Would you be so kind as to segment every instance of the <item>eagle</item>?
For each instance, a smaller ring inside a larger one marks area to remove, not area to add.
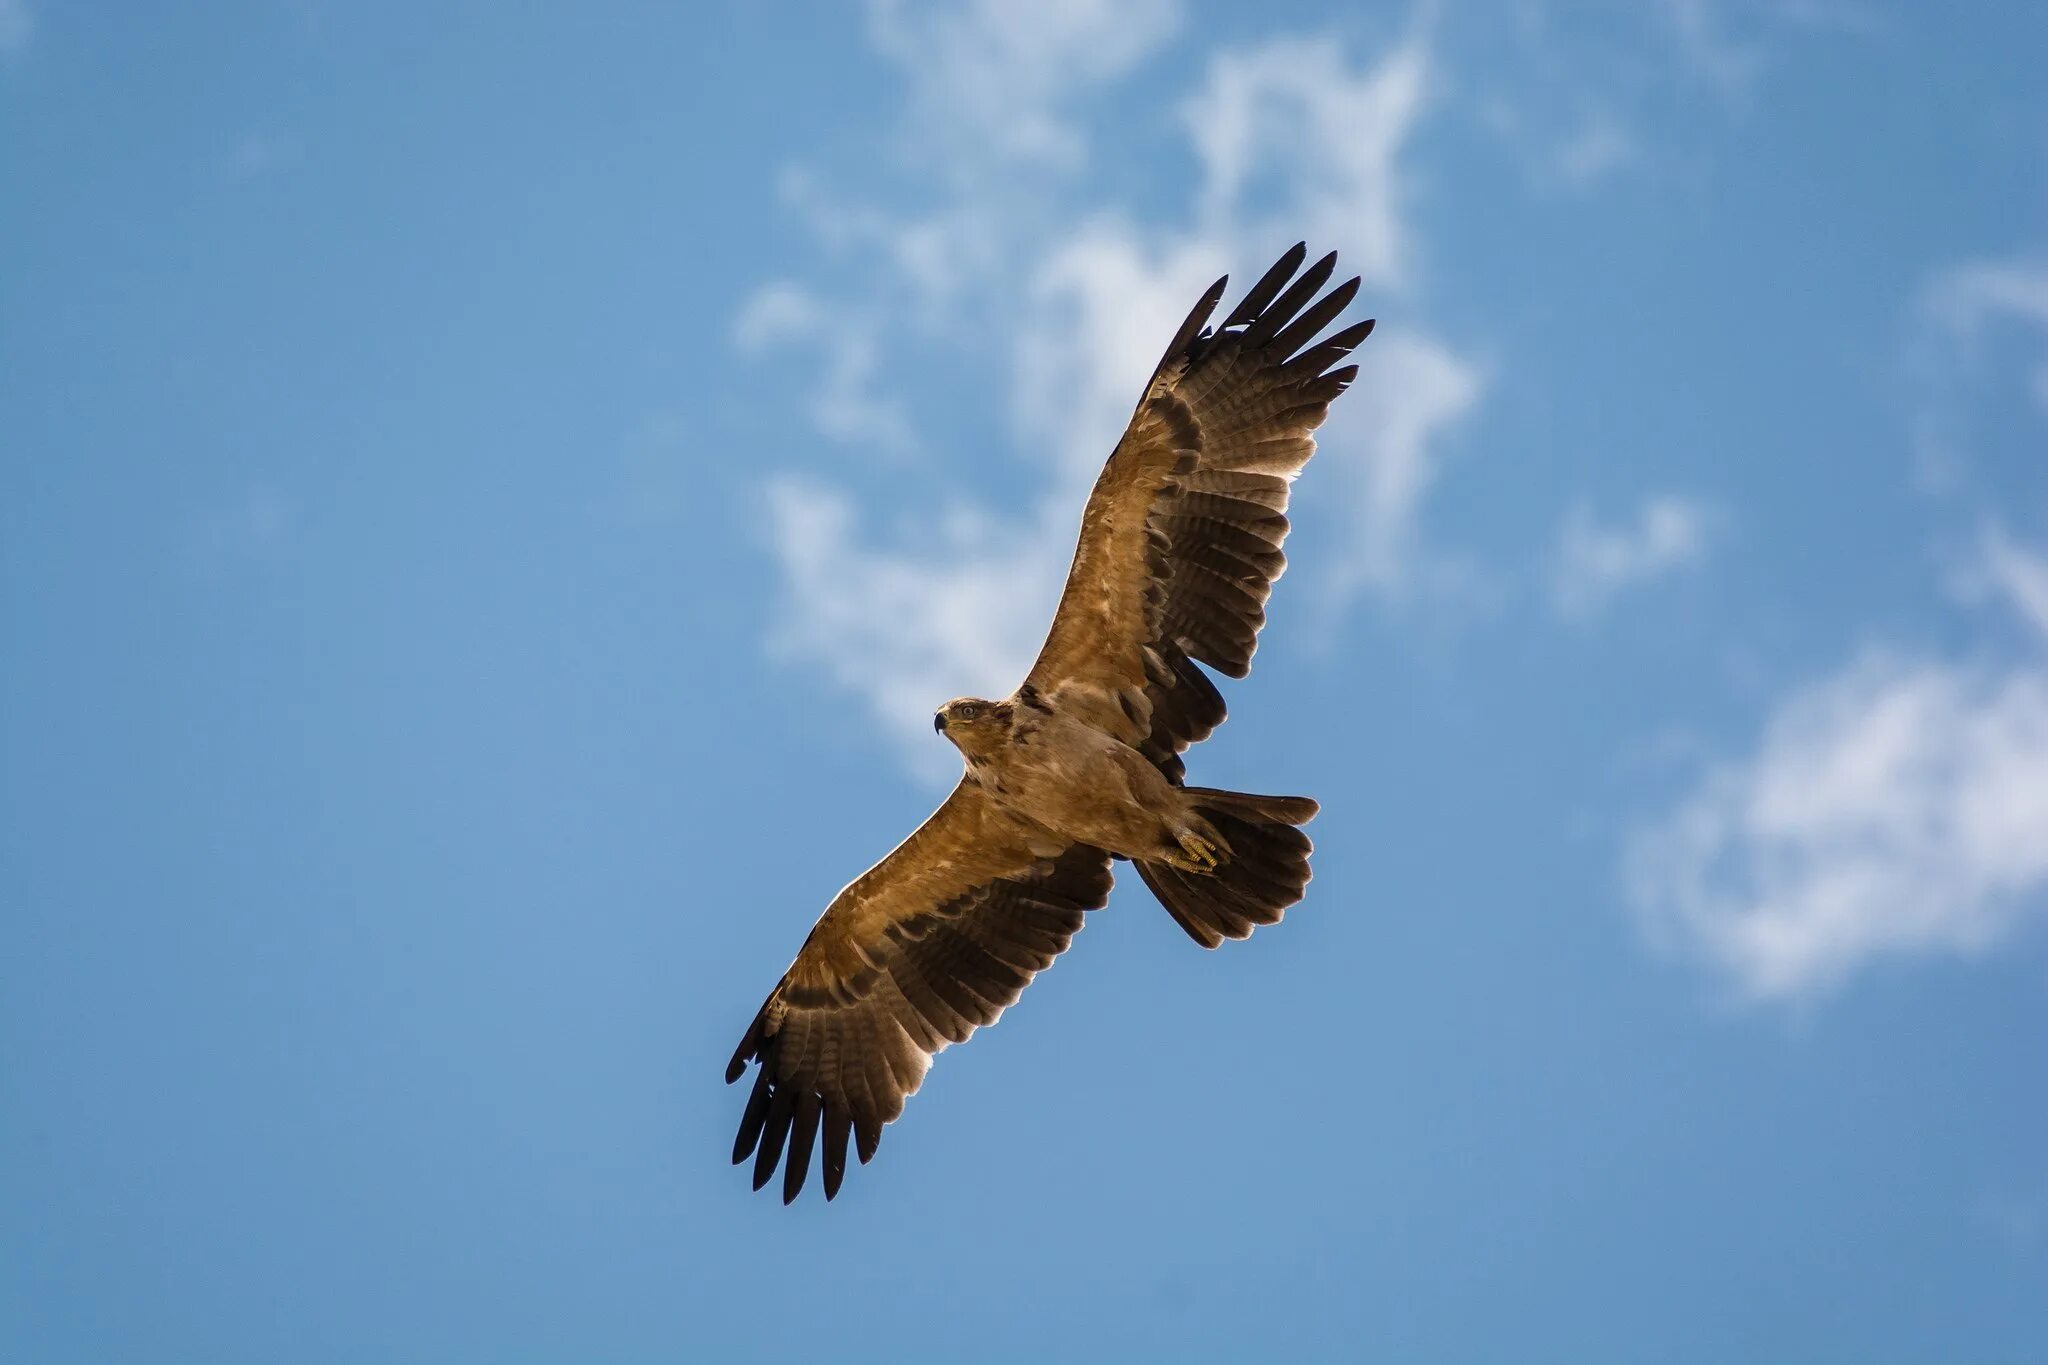
[[[781,1165],[783,1202],[797,1198],[821,1141],[823,1195],[836,1197],[851,1144],[865,1165],[940,1050],[995,1021],[1110,896],[1113,860],[1127,861],[1180,927],[1206,949],[1275,922],[1304,895],[1312,843],[1298,828],[1318,812],[1314,799],[1257,795],[1186,785],[1183,753],[1225,720],[1225,702],[1203,666],[1235,679],[1247,675],[1272,585],[1282,575],[1290,485],[1316,449],[1313,434],[1358,370],[1341,363],[1374,327],[1370,319],[1315,340],[1357,295],[1357,277],[1323,292],[1337,265],[1334,251],[1303,271],[1307,245],[1295,244],[1260,278],[1218,327],[1209,325],[1228,278],[1209,287],[1173,337],[1087,500],[1071,567],[1045,643],[1023,683],[1006,699],[955,698],[936,711],[932,724],[963,756],[963,773],[950,795],[907,839],[834,898],[742,1037],[725,1074],[730,1084],[758,1065],[732,1153],[761,1190]]]

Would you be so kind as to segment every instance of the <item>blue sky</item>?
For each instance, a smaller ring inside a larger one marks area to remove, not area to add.
[[[2048,432],[2048,20],[2034,7],[1666,0],[1641,6],[1052,4],[1023,8],[3,4],[0,43],[0,1355],[19,1360],[780,1359],[2020,1360],[2048,1355]],[[1013,686],[1051,608],[1083,491],[1173,322],[1215,273],[1247,281],[1298,237],[1345,254],[1381,324],[1297,491],[1291,568],[1230,723],[1192,757],[1196,782],[1318,796],[1316,882],[1285,924],[1205,955],[1129,882],[1000,1026],[939,1058],[921,1095],[836,1202],[781,1207],[725,1163],[742,1096],[719,1079],[736,1038],[831,894],[923,818],[953,774],[931,706]]]

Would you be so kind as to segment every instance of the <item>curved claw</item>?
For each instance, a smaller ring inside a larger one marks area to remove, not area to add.
[[[1184,832],[1178,836],[1178,842],[1185,857],[1174,861],[1174,865],[1184,871],[1206,874],[1212,874],[1220,864],[1222,851],[1217,844],[1197,834]]]

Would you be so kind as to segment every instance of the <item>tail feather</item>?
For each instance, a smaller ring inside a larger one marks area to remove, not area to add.
[[[1191,938],[1208,949],[1225,940],[1247,938],[1256,926],[1279,922],[1286,908],[1300,901],[1310,877],[1311,840],[1294,826],[1307,822],[1318,812],[1317,802],[1305,797],[1275,797],[1187,787],[1188,804],[1208,821],[1228,846],[1229,854],[1212,874],[1185,872],[1164,861],[1136,861],[1139,876]]]
[[[1319,805],[1313,798],[1290,796],[1269,796],[1198,787],[1188,787],[1183,790],[1194,807],[1207,813],[1216,812],[1237,816],[1259,823],[1277,823],[1287,826],[1297,826],[1313,820],[1319,811]]]

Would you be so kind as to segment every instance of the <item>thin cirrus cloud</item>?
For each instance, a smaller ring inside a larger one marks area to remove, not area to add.
[[[1635,899],[1660,942],[1703,956],[1748,1000],[1790,1001],[1823,995],[1880,959],[1981,953],[2048,905],[2048,561],[1995,535],[1986,539],[1984,568],[2035,633],[2030,656],[2005,664],[1872,649],[1838,672],[1797,690],[1776,705],[1753,754],[1717,765],[1673,813],[1638,833],[1628,856],[1628,876]]]
[[[29,43],[35,29],[35,16],[26,0],[0,0],[0,54],[13,54],[25,49]]]
[[[2029,375],[2029,389],[2035,404],[2048,412],[2048,257],[2018,257],[1973,262],[1941,273],[1929,287],[1924,301],[1930,314],[1967,345],[1974,345],[1986,331],[2000,324],[2013,324],[2034,332],[2035,355]]]
[[[934,25],[928,41],[973,47],[983,68],[1007,51],[1024,70],[983,70],[989,83],[1020,93],[1019,126],[1044,130],[1000,151],[1034,177],[1035,208],[1006,179],[959,170],[937,155],[938,207],[897,217],[868,205],[847,209],[806,173],[784,177],[791,204],[835,249],[868,248],[889,287],[870,300],[828,308],[793,284],[766,285],[744,309],[736,337],[756,347],[803,343],[797,324],[833,324],[845,336],[976,335],[975,319],[1004,319],[977,334],[1011,336],[1003,379],[1014,442],[1043,474],[1040,494],[999,512],[956,497],[937,527],[916,527],[899,542],[868,528],[861,506],[843,490],[817,477],[787,472],[774,480],[768,502],[784,597],[770,643],[783,658],[823,668],[866,701],[914,770],[923,771],[930,746],[916,743],[931,700],[965,690],[1008,690],[1022,670],[1056,598],[1082,500],[1163,343],[1200,291],[1219,274],[1257,272],[1279,247],[1305,233],[1317,247],[1335,246],[1376,292],[1413,295],[1418,283],[1401,156],[1428,105],[1432,79],[1427,43],[1414,33],[1368,62],[1353,62],[1339,42],[1285,37],[1212,53],[1181,109],[1199,180],[1178,218],[1148,223],[1087,178],[1089,96],[1131,69],[1176,30],[1177,12],[1165,5],[1098,54],[1100,6],[1080,4],[1021,48],[999,11],[982,6],[936,18],[888,4],[877,9],[877,42],[886,57],[914,24]],[[1352,425],[1341,408],[1322,434],[1322,503],[1355,527],[1343,558],[1321,567],[1326,599],[1339,606],[1363,591],[1398,601],[1434,580],[1420,514],[1456,427],[1481,399],[1485,377],[1473,363],[1413,323],[1384,327],[1359,382],[1376,420]],[[824,420],[836,372],[840,405],[874,410],[873,373],[832,352],[829,345],[812,418],[824,435],[879,445],[881,432]],[[928,124],[935,101],[971,125],[981,102],[951,78],[911,78],[905,105]]]
[[[828,438],[852,444],[867,444],[892,453],[905,453],[916,446],[911,426],[900,402],[877,391],[878,356],[874,329],[858,313],[834,308],[797,283],[779,280],[762,287],[751,295],[733,323],[733,341],[744,354],[761,355],[778,348],[813,347],[819,350],[818,381],[806,397],[808,410],[815,427]]]
[[[1489,37],[1505,43],[1515,53],[1515,63],[1473,96],[1479,124],[1514,152],[1532,186],[1549,193],[1584,193],[1625,172],[1667,180],[1690,161],[1678,132],[1704,115],[1741,119],[1753,112],[1771,75],[1784,71],[1787,48],[1816,35],[1868,39],[1885,33],[1889,21],[1859,0],[1660,0],[1636,5],[1597,7],[1528,0],[1486,26]],[[1686,123],[1674,125],[1659,107],[1676,93],[1709,93],[1709,107],[1690,106]],[[1613,42],[1617,27],[1630,36],[1626,43]]]
[[[1662,0],[1654,8],[1660,12],[1687,64],[1725,99],[1741,102],[1750,99],[1767,64],[1774,37],[1785,31],[1800,30],[1869,35],[1885,25],[1878,12],[1857,0],[1776,0],[1769,4],[1749,4],[1739,0]]]
[[[1696,499],[1668,494],[1645,499],[1631,524],[1603,525],[1585,504],[1576,504],[1566,516],[1553,559],[1552,602],[1559,614],[1569,619],[1585,619],[1597,613],[1623,592],[1680,570],[1697,566],[1705,559],[1713,517],[1707,507]]]
[[[909,128],[922,147],[942,154],[953,173],[970,175],[992,167],[1026,164],[1073,170],[1087,159],[1087,138],[1069,106],[1080,97],[1130,70],[1174,35],[1184,18],[1179,0],[1047,0],[1031,5],[979,0],[958,7],[875,0],[869,7],[869,35],[876,52],[899,68],[908,83]]]
[[[813,479],[784,474],[771,482],[767,498],[788,601],[770,635],[770,648],[781,657],[822,666],[836,684],[862,696],[893,740],[901,762],[915,775],[937,781],[958,762],[929,741],[929,716],[935,704],[954,694],[1003,695],[1022,677],[1056,601],[1074,526],[1048,516],[1016,524],[960,508],[926,531],[926,542],[916,549],[867,543],[858,535],[859,509],[843,492]]]

